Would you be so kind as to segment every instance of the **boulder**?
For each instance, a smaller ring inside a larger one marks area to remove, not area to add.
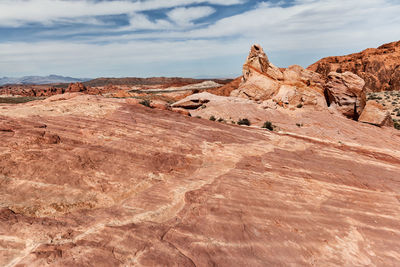
[[[331,72],[328,76],[325,86],[325,95],[327,99],[328,106],[334,105],[335,107],[340,113],[349,118],[356,119],[360,116],[363,109],[365,105],[365,93],[363,90],[365,85],[365,81],[357,75],[350,72],[340,73],[335,72]]]
[[[393,127],[393,121],[390,115],[389,111],[385,110],[385,108],[380,104],[375,101],[368,101],[359,119],[360,122],[366,123],[378,126],[380,127],[385,126]]]
[[[194,94],[187,97],[171,105],[174,108],[195,109],[199,108],[200,107],[214,99],[215,99],[219,97],[210,93],[204,92],[202,93]]]
[[[169,109],[169,105],[168,102],[161,100],[152,100],[150,103],[150,107],[156,109],[164,110],[168,110]]]

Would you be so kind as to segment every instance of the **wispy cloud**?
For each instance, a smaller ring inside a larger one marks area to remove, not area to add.
[[[0,26],[12,26],[17,27],[29,23],[38,23],[47,24],[65,20],[69,20],[73,22],[80,22],[81,17],[87,22],[85,17],[89,17],[124,14],[152,10],[205,3],[222,5],[227,6],[246,2],[246,0],[167,0],[130,1],[126,0],[112,1],[106,1],[72,0],[2,0],[0,3]]]
[[[193,7],[187,8],[183,7],[179,8],[176,8],[172,10],[167,13],[168,18],[170,19],[176,24],[180,26],[190,26],[194,25],[193,22],[194,21],[201,18],[206,17],[214,13],[216,10],[212,8],[207,6],[202,6],[204,7]]]
[[[8,27],[0,42],[0,73],[9,74],[46,74],[56,72],[62,74],[80,76],[137,76],[170,75],[196,76],[217,75],[223,76],[238,75],[249,46],[255,42],[261,43],[277,65],[301,64],[305,66],[323,56],[355,52],[364,48],[377,46],[383,43],[400,39],[400,2],[391,0],[365,0],[361,1],[327,0],[264,1],[256,0],[186,0],[112,1],[12,0],[2,0],[0,4],[0,29]],[[66,23],[79,23],[79,26],[65,26]],[[32,29],[34,33],[25,32],[27,27]],[[8,36],[14,38],[19,37],[14,41],[7,40]],[[37,24],[47,26],[31,26]]]

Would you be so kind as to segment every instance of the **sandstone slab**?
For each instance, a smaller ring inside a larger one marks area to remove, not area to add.
[[[374,101],[368,101],[359,119],[360,122],[372,124],[378,126],[386,126],[393,127],[393,121],[391,117],[390,112],[385,109],[382,105]]]
[[[394,129],[380,128],[339,117],[332,119],[327,111],[297,114],[272,114],[273,123],[280,123],[281,133],[209,121],[127,103],[130,101],[77,94],[72,98],[18,105],[0,105],[0,266],[216,266],[256,266],[275,265],[328,266],[338,265],[345,266],[375,265],[396,266],[400,255],[400,218],[399,193],[400,152],[397,145],[400,141]],[[304,126],[298,127],[293,123],[301,119]]]

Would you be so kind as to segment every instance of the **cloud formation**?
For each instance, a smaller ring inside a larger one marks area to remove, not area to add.
[[[400,39],[400,2],[391,0],[368,0],[358,1],[336,0],[295,0],[287,1],[233,0],[149,0],[145,1],[31,0],[2,0],[0,4],[0,33],[4,33],[0,39],[0,75],[48,74],[53,73],[77,76],[221,76],[225,77],[239,75],[241,67],[251,43],[261,43],[275,64],[281,66],[296,64],[307,66],[322,56],[339,55],[377,46],[383,43]]]

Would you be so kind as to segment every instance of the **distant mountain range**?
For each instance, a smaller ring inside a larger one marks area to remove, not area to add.
[[[67,77],[56,75],[51,75],[47,76],[27,76],[18,78],[12,77],[6,77],[0,78],[0,85],[11,84],[44,84],[63,83],[67,83],[82,82],[91,80],[92,79],[82,78],[77,78]]]

